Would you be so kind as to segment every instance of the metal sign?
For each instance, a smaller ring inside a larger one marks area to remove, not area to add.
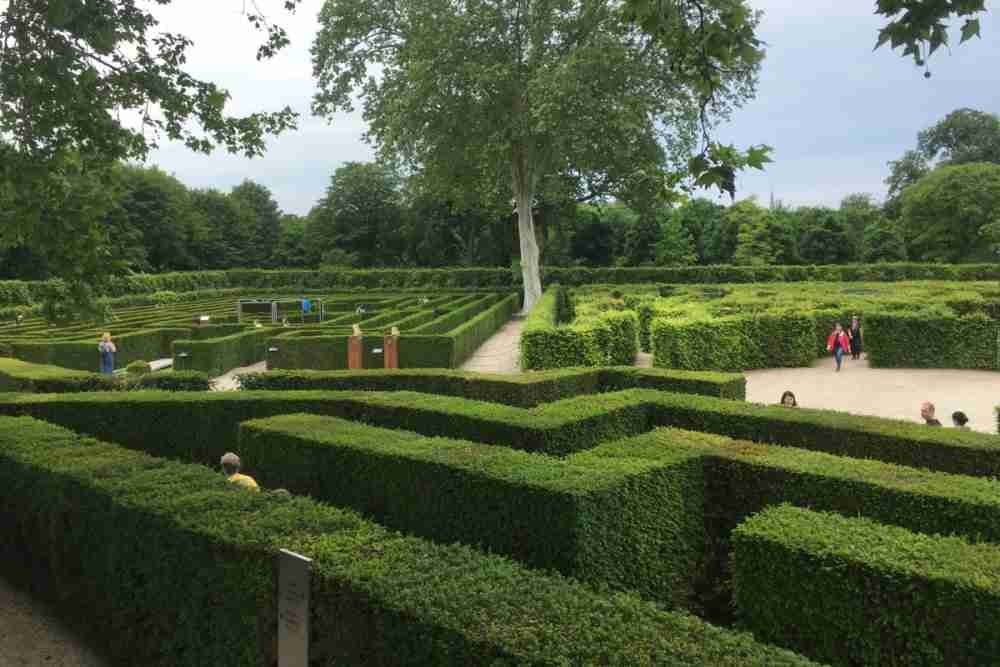
[[[279,555],[278,614],[278,667],[308,667],[310,604],[310,568],[312,560],[301,555],[281,548]]]

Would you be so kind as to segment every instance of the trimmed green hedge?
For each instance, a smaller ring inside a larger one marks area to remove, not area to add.
[[[628,594],[602,595],[569,579],[532,571],[509,561],[460,546],[445,546],[389,532],[351,513],[303,499],[267,493],[251,494],[224,482],[222,476],[203,467],[174,463],[99,443],[30,419],[0,419],[0,522],[6,539],[0,542],[0,553],[7,562],[31,565],[35,581],[63,603],[58,608],[92,626],[111,657],[130,664],[183,666],[273,664],[276,617],[274,554],[280,546],[313,558],[311,659],[318,664],[654,664],[722,666],[815,664],[800,656],[756,642],[748,635],[715,628],[687,614],[665,612]]]
[[[525,322],[520,340],[521,370],[537,370],[583,366],[631,365],[638,352],[638,320],[634,312],[629,311],[604,313],[594,322],[583,325],[557,325],[557,304],[559,291],[558,287],[548,289],[535,305]]]
[[[974,545],[959,538],[920,535],[900,528],[792,507],[776,507],[751,518],[733,532],[733,574],[736,599],[743,622],[760,636],[836,665],[995,665],[1000,651],[1000,546]]]
[[[807,315],[788,313],[780,315],[764,314],[755,316],[723,318],[711,320],[673,319],[659,318],[651,321],[651,342],[655,365],[659,367],[695,370],[704,369],[735,371],[763,368],[809,366],[815,359],[815,320]]]
[[[56,393],[156,389],[172,391],[208,391],[210,382],[207,375],[197,372],[159,372],[136,377],[116,377],[46,365],[33,364],[14,359],[0,359],[0,392]]]
[[[489,374],[436,369],[340,371],[277,371],[240,375],[242,388],[249,390],[334,390],[397,391],[402,390],[460,397],[520,407],[533,407],[541,404],[581,395],[635,388],[697,394],[737,400],[745,400],[746,378],[739,374],[681,371],[627,367],[564,369],[517,375]]]
[[[99,368],[98,336],[91,340],[69,341],[46,341],[30,342],[16,341],[11,343],[13,356],[24,361],[78,370],[89,370]],[[190,335],[190,329],[162,327],[132,332],[113,337],[117,348],[115,355],[115,368],[123,368],[133,361],[170,358],[172,342]]]
[[[266,359],[268,340],[274,336],[274,330],[266,328],[244,330],[240,333],[217,338],[198,340],[175,340],[172,345],[174,368],[181,371],[195,370],[218,376],[234,368],[247,366]]]
[[[935,368],[961,368],[995,370],[1000,369],[1000,321],[990,319],[981,314],[959,317],[940,315],[893,313],[872,313],[865,318],[864,343],[869,363],[874,367]]]
[[[588,581],[634,591],[671,606],[688,606],[701,552],[687,552],[685,560],[665,557],[701,531],[702,464],[690,453],[653,464],[571,457],[563,460],[461,440],[429,438],[410,432],[377,428],[336,418],[298,414],[244,422],[240,428],[239,452],[244,463],[257,472],[257,481],[267,487],[279,486],[335,505],[350,507],[394,529],[444,543],[459,542],[481,547],[490,552],[511,556],[536,568],[551,569]]]

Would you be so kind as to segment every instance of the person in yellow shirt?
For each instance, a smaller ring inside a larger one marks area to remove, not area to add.
[[[240,473],[241,462],[239,456],[232,452],[228,452],[221,457],[220,463],[223,471],[229,482],[245,487],[259,493],[260,489],[256,482],[252,477]]]

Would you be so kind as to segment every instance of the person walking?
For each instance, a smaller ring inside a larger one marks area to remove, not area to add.
[[[256,492],[260,491],[258,484],[252,477],[241,473],[241,462],[240,457],[236,454],[231,452],[227,452],[220,458],[220,464],[224,474],[229,482]]]
[[[797,401],[794,393],[787,389],[781,396],[780,405],[787,407],[797,407]]]
[[[851,326],[848,332],[848,336],[850,340],[850,349],[853,360],[859,360],[862,353],[862,333],[858,316],[852,316]]]
[[[935,405],[929,401],[925,401],[921,406],[920,414],[922,419],[924,419],[926,425],[933,427],[941,427],[942,425],[940,421],[936,419],[935,415],[936,411]]]
[[[115,366],[114,356],[117,351],[116,345],[112,340],[111,334],[105,331],[98,346],[100,357],[100,372],[103,374],[113,374]]]
[[[952,415],[952,420],[955,428],[967,431],[971,429],[967,426],[969,420],[967,416],[964,412],[960,411],[955,411]]]
[[[827,340],[827,350],[833,353],[836,363],[836,371],[840,372],[844,355],[850,348],[850,340],[839,321]]]

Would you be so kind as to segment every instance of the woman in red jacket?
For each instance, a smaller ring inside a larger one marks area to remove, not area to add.
[[[850,341],[847,333],[843,330],[842,325],[838,322],[827,340],[827,350],[832,352],[836,361],[836,371],[840,372],[843,358],[846,351],[850,350]]]

